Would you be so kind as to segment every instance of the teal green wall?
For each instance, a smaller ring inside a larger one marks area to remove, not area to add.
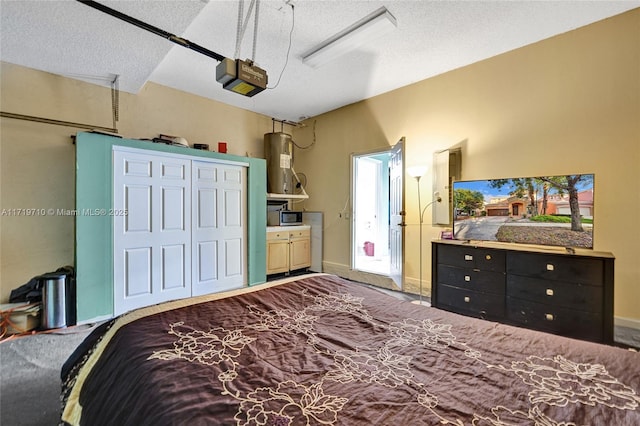
[[[112,154],[113,146],[119,146],[201,157],[248,163],[247,184],[247,236],[248,280],[249,286],[266,282],[266,161],[262,159],[250,158],[153,143],[146,141],[124,139],[95,133],[79,133],[76,138],[76,241],[77,315],[80,322],[113,315],[113,226],[112,217],[107,214],[91,214],[102,209],[107,212],[112,208]]]

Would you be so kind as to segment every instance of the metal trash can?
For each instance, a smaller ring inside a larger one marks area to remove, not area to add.
[[[66,307],[67,303],[66,298],[66,274],[54,272],[45,274],[38,277],[39,286],[42,290],[42,303],[43,307],[41,319],[41,326],[45,329],[50,329],[66,327]]]

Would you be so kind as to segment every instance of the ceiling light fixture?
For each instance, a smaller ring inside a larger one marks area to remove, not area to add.
[[[384,6],[369,15],[326,40],[302,56],[302,62],[313,67],[318,67],[340,56],[393,31],[397,26],[397,22],[395,18]]]

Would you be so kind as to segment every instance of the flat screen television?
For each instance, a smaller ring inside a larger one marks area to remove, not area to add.
[[[571,248],[593,248],[594,206],[594,174],[579,174],[462,181],[453,181],[453,238],[460,240],[473,240],[556,246]]]

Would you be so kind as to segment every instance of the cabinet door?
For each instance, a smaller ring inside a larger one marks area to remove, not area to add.
[[[174,299],[189,297],[191,293],[191,226],[190,161],[182,159],[123,151],[114,151],[114,213],[113,217],[114,273],[114,314],[119,314],[136,308]]]
[[[311,266],[310,243],[310,239],[307,235],[307,237],[291,239],[290,246],[290,262],[289,269],[294,270],[303,268]]]
[[[289,271],[289,250],[290,246],[288,238],[280,239],[270,239],[268,235],[267,244],[267,275],[271,274],[287,272]]]

